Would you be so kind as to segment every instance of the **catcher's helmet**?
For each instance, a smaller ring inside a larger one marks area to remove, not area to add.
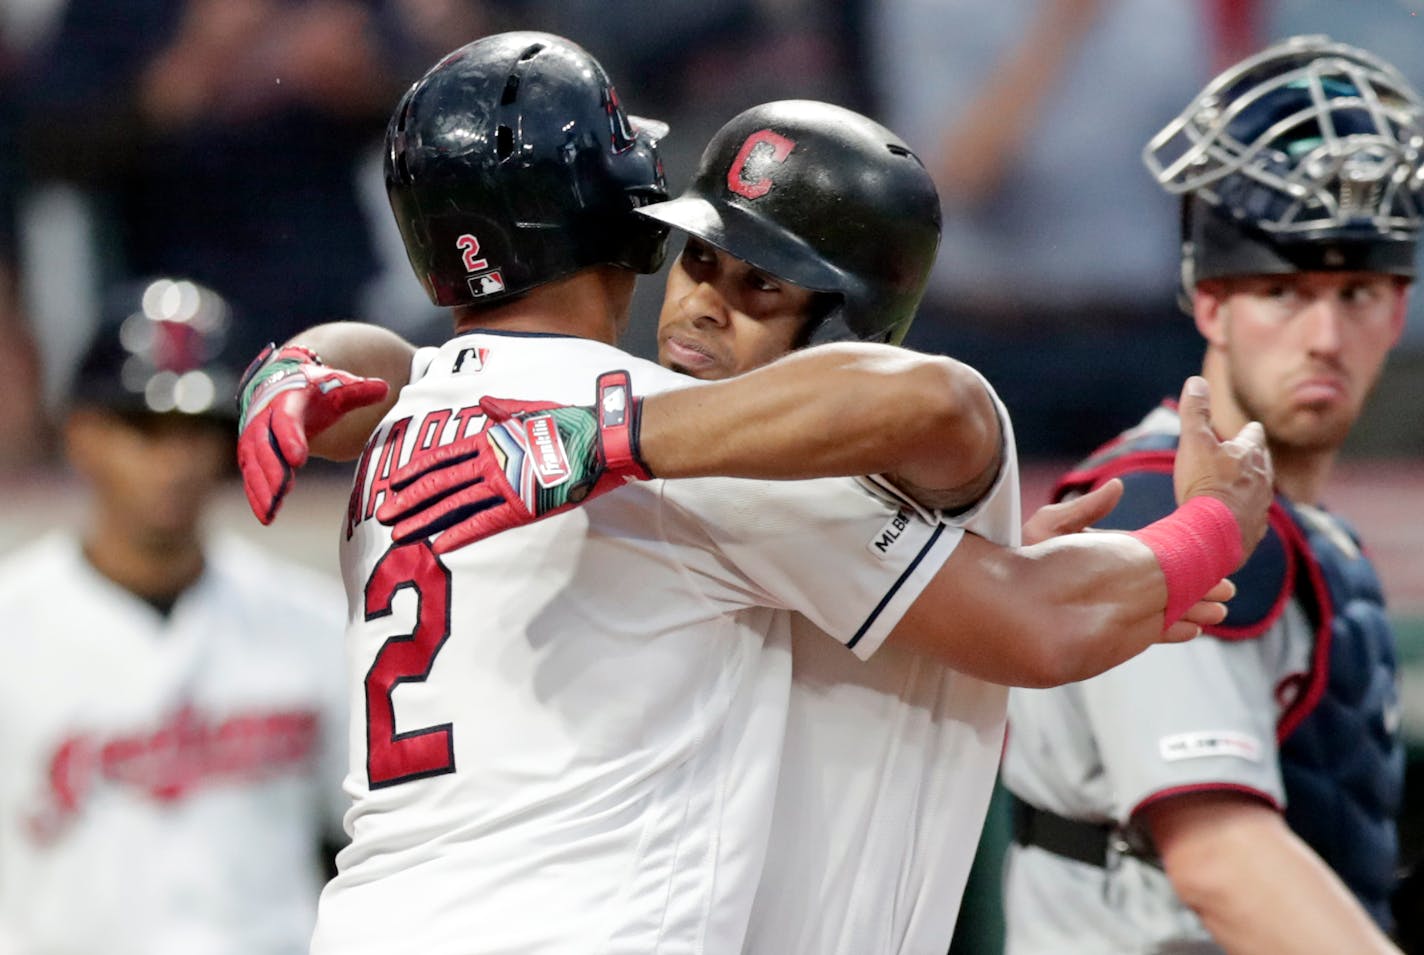
[[[236,418],[233,396],[243,365],[230,346],[228,332],[234,316],[224,298],[211,289],[186,280],[164,277],[117,286],[105,296],[99,319],[69,388],[71,403],[97,406],[124,413],[179,413],[227,420]]]
[[[821,102],[794,100],[769,103],[744,111],[721,128],[704,151],[694,181],[680,197],[638,211],[690,233],[769,274],[811,290],[834,294],[839,300],[813,338],[819,341],[847,338],[896,343],[903,339],[923,293],[940,238],[941,216],[937,190],[917,156],[893,133],[856,112]]]
[[[607,263],[646,273],[658,270],[664,258],[667,230],[631,214],[634,207],[667,197],[656,141],[666,127],[629,118],[601,65],[577,44],[550,34],[517,31],[479,39],[447,55],[405,93],[388,124],[384,165],[388,195],[412,266],[434,303],[444,306],[489,304],[587,267]]]
[[[1144,148],[1143,159],[1159,183],[1182,198],[1183,286],[1190,291],[1196,280],[1231,275],[1281,274],[1299,271],[1372,271],[1412,278],[1424,199],[1424,102],[1394,67],[1360,49],[1319,36],[1301,36],[1280,42],[1219,75]]]

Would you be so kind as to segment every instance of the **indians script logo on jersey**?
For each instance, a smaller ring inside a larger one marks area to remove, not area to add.
[[[126,789],[162,803],[179,801],[201,786],[255,782],[306,770],[314,756],[320,718],[314,710],[252,711],[215,719],[190,706],[182,707],[158,726],[131,733],[78,732],[61,741],[50,758],[46,793],[41,797],[42,807],[29,818],[29,833],[38,843],[55,839],[101,787]]]
[[[794,141],[769,129],[764,129],[753,133],[746,139],[733,160],[727,174],[727,185],[730,191],[749,200],[761,198],[772,190],[775,176],[781,165],[785,163],[795,145]]]

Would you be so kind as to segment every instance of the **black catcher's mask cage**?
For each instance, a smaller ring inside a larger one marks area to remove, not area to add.
[[[1183,279],[1187,290],[1200,278],[1323,270],[1378,271],[1412,278],[1416,243],[1424,207],[1424,103],[1394,67],[1366,52],[1320,35],[1284,40],[1219,75],[1144,148],[1143,160],[1162,187],[1183,198]]]
[[[236,423],[234,395],[244,362],[234,354],[228,333],[234,319],[228,302],[214,290],[185,279],[158,277],[144,281],[124,284],[107,292],[96,328],[82,356],[69,389],[69,403],[91,405],[126,414],[186,414]]]
[[[811,336],[812,341],[843,339],[899,343],[907,331],[926,285],[940,237],[941,215],[937,190],[919,159],[895,134],[857,113],[826,103],[797,100],[769,103],[744,111],[720,129],[703,153],[693,182],[679,198],[640,209],[641,214],[689,233],[772,276],[836,298]]]
[[[492,304],[587,267],[608,263],[643,273],[656,272],[665,257],[667,230],[633,214],[637,206],[666,199],[667,191],[656,143],[667,127],[627,115],[601,65],[577,44],[550,34],[517,31],[479,39],[446,56],[407,91],[390,119],[386,135],[385,172],[388,195],[413,268],[434,303],[444,306]]]

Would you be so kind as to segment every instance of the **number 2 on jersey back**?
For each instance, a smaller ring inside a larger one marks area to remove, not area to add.
[[[391,636],[381,646],[364,681],[367,723],[367,774],[371,790],[455,771],[452,724],[447,723],[396,733],[392,692],[400,684],[427,680],[435,659],[449,634],[450,574],[424,540],[388,549],[375,567],[365,589],[365,617],[367,621],[391,615],[394,596],[405,587],[415,591],[416,621],[413,632]]]

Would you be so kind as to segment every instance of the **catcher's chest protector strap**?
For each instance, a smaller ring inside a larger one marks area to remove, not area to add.
[[[1399,732],[1395,639],[1376,572],[1349,527],[1335,518],[1312,519],[1292,509],[1308,569],[1294,591],[1317,628],[1311,671],[1279,725],[1281,766],[1287,799],[1286,821],[1334,870],[1384,929],[1391,925],[1389,900],[1395,886],[1398,845],[1396,822],[1403,798],[1404,754]]]

